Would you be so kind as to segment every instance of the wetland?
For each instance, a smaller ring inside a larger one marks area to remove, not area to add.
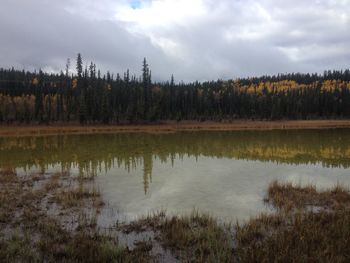
[[[250,262],[277,259],[284,260],[298,253],[310,260],[324,258],[342,262],[349,255],[346,246],[348,238],[350,163],[350,133],[348,129],[313,130],[227,131],[189,131],[156,134],[148,133],[123,133],[6,137],[0,137],[1,196],[0,223],[2,227],[0,256],[10,262],[30,257],[34,261],[86,261],[84,250],[91,250],[89,258],[94,261],[132,262],[141,259],[147,262],[207,261]],[[304,237],[318,234],[324,228],[324,235],[317,235],[317,242]],[[301,237],[309,246],[294,245]],[[284,244],[275,255],[274,248],[278,244]],[[314,249],[318,244],[323,244],[319,249]],[[343,247],[341,254],[338,247]]]

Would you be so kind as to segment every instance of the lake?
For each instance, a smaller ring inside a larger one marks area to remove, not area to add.
[[[350,186],[350,129],[331,129],[329,130],[283,130],[261,131],[207,131],[181,132],[165,134],[127,133],[84,135],[67,135],[36,137],[0,137],[0,168],[15,168],[19,174],[38,172],[51,173],[57,171],[69,171],[75,175],[83,175],[93,173],[105,200],[114,211],[112,220],[128,221],[164,208],[170,214],[186,214],[196,209],[206,212],[225,221],[244,220],[259,213],[271,209],[264,205],[263,200],[269,183],[274,180],[287,181],[303,184],[315,184],[319,189],[331,187],[338,183]]]

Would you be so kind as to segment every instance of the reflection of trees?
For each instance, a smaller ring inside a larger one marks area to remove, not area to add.
[[[177,158],[182,158],[186,156],[194,156],[225,157],[239,159],[266,161],[272,161],[281,163],[298,164],[319,163],[328,167],[349,167],[350,161],[350,134],[348,130],[330,130],[290,131],[258,131],[216,132],[187,132],[171,134],[113,134],[35,137],[9,138],[0,138],[0,167],[7,167],[12,166],[27,169],[38,167],[44,171],[50,166],[57,165],[66,170],[73,168],[78,168],[81,174],[87,172],[96,174],[101,171],[107,171],[116,166],[123,167],[129,171],[143,164],[144,186],[146,192],[152,175],[153,158],[157,157],[163,162],[173,161]]]
[[[152,180],[152,169],[153,165],[152,154],[150,153],[148,154],[146,153],[143,158],[143,173],[144,191],[146,195],[149,185],[149,184]]]

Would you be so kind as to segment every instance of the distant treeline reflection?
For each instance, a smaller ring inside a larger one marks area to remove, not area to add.
[[[204,132],[182,132],[170,134],[123,133],[117,134],[71,135],[36,137],[0,138],[0,167],[15,167],[27,170],[33,168],[40,168],[43,172],[51,166],[56,165],[68,170],[74,167],[78,168],[81,173],[87,172],[96,174],[100,171],[107,171],[116,166],[130,170],[139,166],[143,166],[145,191],[151,178],[154,158],[159,159],[163,162],[169,162],[173,164],[176,159],[191,156],[197,157],[202,156],[222,158],[230,158],[261,161],[265,162],[269,161],[288,164],[314,164],[319,163],[326,167],[339,167],[348,168],[350,164],[350,131],[345,129],[337,129],[333,130],[298,130],[266,131]]]

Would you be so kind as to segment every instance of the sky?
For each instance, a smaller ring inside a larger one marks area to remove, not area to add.
[[[142,61],[145,56],[152,71],[153,79],[159,81],[169,80],[172,73],[177,81],[201,81],[293,72],[322,72],[327,69],[344,69],[350,67],[350,0],[162,0],[62,0],[58,1],[46,0],[0,0],[0,67],[14,67],[20,69],[31,70],[40,68],[48,72],[57,72],[64,70],[67,58],[71,59],[71,73],[75,71],[75,60],[78,52],[82,54],[84,65],[93,61],[102,72],[122,73],[128,69],[137,76],[141,75]]]

